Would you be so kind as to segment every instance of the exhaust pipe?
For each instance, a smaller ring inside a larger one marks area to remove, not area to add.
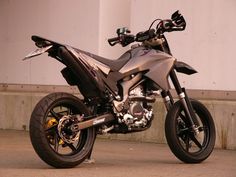
[[[115,120],[114,116],[111,114],[103,114],[105,115],[98,116],[82,122],[73,124],[72,128],[71,126],[72,131],[79,131],[87,128],[92,127],[98,126],[104,123],[107,123],[112,121]]]

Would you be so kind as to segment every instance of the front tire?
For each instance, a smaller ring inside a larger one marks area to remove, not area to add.
[[[200,125],[198,126],[199,133],[197,134],[194,132],[186,119],[183,108],[180,101],[176,102],[170,110],[167,115],[165,123],[165,131],[167,142],[171,150],[177,158],[186,163],[199,163],[208,158],[213,150],[215,143],[215,128],[214,123],[212,117],[210,113],[204,105],[198,101],[190,99],[190,101],[197,119]]]
[[[73,167],[83,162],[89,154],[91,152],[95,138],[95,128],[89,128],[76,133],[71,132],[65,129],[65,131],[60,134],[58,128],[59,123],[61,118],[69,115],[78,114],[86,116],[90,115],[88,108],[76,97],[70,94],[66,93],[52,93],[41,99],[34,109],[31,116],[29,129],[31,142],[36,152],[43,161],[52,166],[58,168],[68,168]],[[65,135],[65,138],[70,138],[74,141],[67,142],[60,136]]]

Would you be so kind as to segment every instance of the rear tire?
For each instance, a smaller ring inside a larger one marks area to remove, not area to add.
[[[204,105],[198,101],[191,99],[191,103],[194,110],[196,116],[200,125],[198,129],[200,133],[196,135],[189,126],[189,124],[185,117],[183,108],[180,101],[176,102],[170,110],[167,115],[165,123],[165,131],[167,142],[171,150],[177,158],[186,163],[199,163],[208,158],[213,150],[215,143],[215,128],[214,123],[212,117],[210,113]]]
[[[43,161],[52,166],[58,168],[68,168],[73,167],[83,162],[92,150],[93,144],[95,140],[95,128],[90,128],[83,130],[78,133],[74,134],[70,132],[65,136],[74,138],[73,143],[68,143],[63,140],[60,136],[58,129],[58,124],[60,119],[65,115],[82,114],[86,116],[90,115],[88,108],[76,97],[70,94],[66,93],[52,93],[41,99],[34,109],[31,116],[29,129],[31,142],[36,152]]]

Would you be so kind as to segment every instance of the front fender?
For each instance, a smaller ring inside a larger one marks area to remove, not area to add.
[[[174,65],[175,70],[178,72],[190,75],[193,74],[197,73],[197,71],[192,67],[185,63],[180,61],[176,61]]]

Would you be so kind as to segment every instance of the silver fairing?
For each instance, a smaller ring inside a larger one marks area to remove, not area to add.
[[[168,75],[174,64],[176,60],[174,57],[163,52],[154,50],[148,50],[144,55],[131,58],[120,70],[119,72],[125,75],[128,74],[141,71],[149,71],[144,75],[156,83],[160,88],[164,90],[168,90],[170,87],[168,80]]]
[[[131,54],[132,52],[132,56],[130,59],[118,72],[125,77],[129,75],[144,71],[146,71],[145,76],[150,79],[158,85],[161,89],[165,90],[169,90],[170,86],[168,80],[168,75],[173,66],[176,59],[174,58],[170,55],[166,53],[152,49],[148,49],[144,47],[140,46],[140,47],[130,50]],[[109,78],[109,73],[111,69],[111,68],[103,63],[100,62],[88,55],[82,52],[75,51],[72,47],[66,46],[67,49],[74,54],[77,58],[77,59],[81,60],[88,65],[93,67],[94,69],[98,68],[104,72]],[[116,85],[117,80],[112,82]]]
[[[130,51],[134,53],[132,53],[132,56],[128,62],[119,70],[119,73],[123,75],[124,77],[138,72],[145,71],[149,71],[145,73],[146,78],[147,77],[156,83],[161,89],[165,90],[169,90],[170,86],[168,80],[168,75],[173,66],[176,59],[170,55],[166,53],[152,49],[147,49],[141,46],[137,48]],[[77,58],[82,60],[94,68],[98,68],[104,72],[105,74],[109,75],[110,70],[109,66],[106,65],[89,56],[86,54],[76,51],[77,55],[78,55]],[[75,52],[73,49],[67,46],[67,49]]]

